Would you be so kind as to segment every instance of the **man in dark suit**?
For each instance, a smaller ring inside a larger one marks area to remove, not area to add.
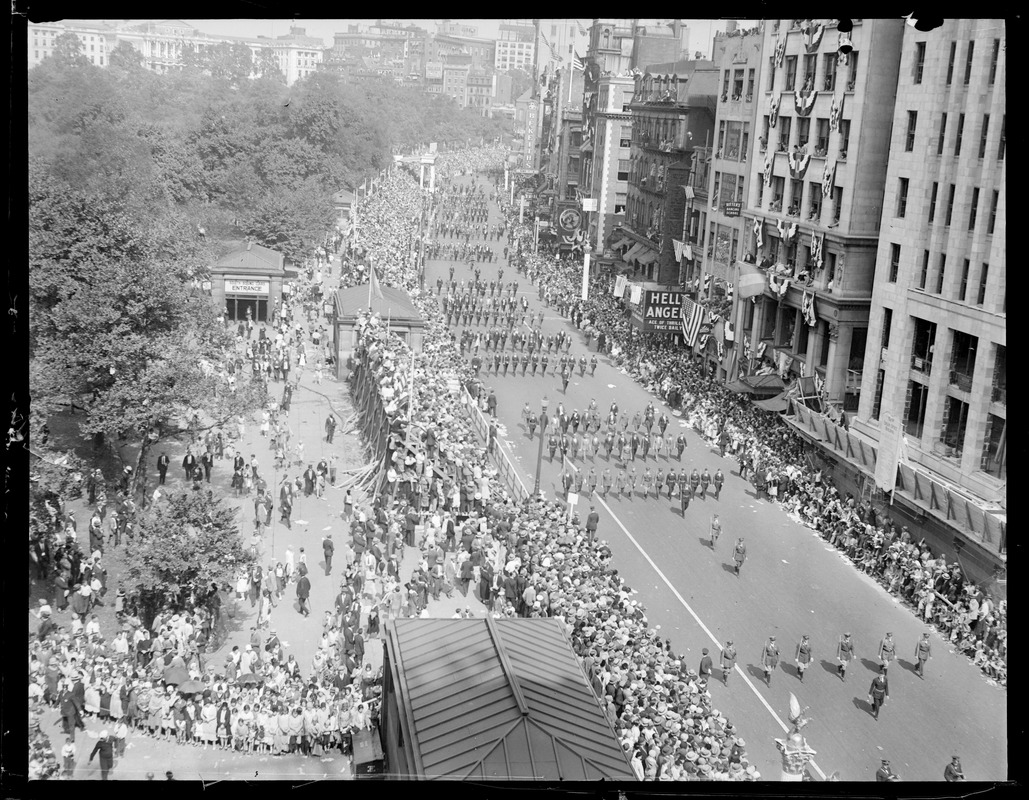
[[[166,452],[162,451],[161,455],[157,458],[157,466],[159,473],[159,485],[165,485],[166,479],[166,474],[170,464],[170,460]]]
[[[868,699],[872,706],[873,717],[878,720],[879,712],[882,707],[889,698],[889,691],[885,668],[880,668],[880,674],[875,677],[870,686]]]
[[[182,462],[186,481],[192,480],[193,473],[197,465],[197,460],[192,451],[188,451]]]
[[[586,521],[586,530],[589,544],[592,546],[596,535],[599,521],[599,515],[596,511],[594,505],[591,505],[589,514]]]
[[[298,579],[296,591],[299,601],[300,609],[300,613],[306,616],[310,616],[309,600],[311,585],[310,580],[305,573]]]
[[[88,763],[92,763],[94,757],[99,754],[100,767],[101,773],[101,780],[107,781],[109,772],[113,767],[114,754],[113,747],[113,743],[107,730],[103,730],[99,735],[97,742],[90,755]]]
[[[204,473],[206,482],[211,483],[211,473],[213,466],[214,456],[210,449],[208,449],[201,455],[201,463]]]

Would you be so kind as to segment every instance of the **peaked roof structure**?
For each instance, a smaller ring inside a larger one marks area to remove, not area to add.
[[[211,267],[217,272],[251,272],[263,274],[284,272],[285,258],[282,253],[255,243],[242,242],[220,258]]]
[[[416,326],[425,324],[420,313],[413,303],[408,293],[402,289],[383,285],[380,278],[381,299],[372,295],[371,305],[372,311],[378,313],[383,320],[390,318],[395,321],[413,322]],[[369,289],[368,284],[356,286],[337,290],[334,296],[335,315],[341,319],[355,318],[359,313],[368,310]]]
[[[556,619],[486,619],[398,619],[387,625],[387,646],[405,741],[413,754],[412,771],[424,779],[503,780],[635,780],[634,773],[575,656],[562,623]]]

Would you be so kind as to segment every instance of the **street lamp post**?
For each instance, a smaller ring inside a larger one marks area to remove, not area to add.
[[[538,448],[538,452],[535,481],[533,493],[533,497],[539,497],[540,491],[540,477],[545,433],[546,431],[549,419],[547,414],[548,404],[548,400],[545,396],[541,402],[540,429],[540,436]]]

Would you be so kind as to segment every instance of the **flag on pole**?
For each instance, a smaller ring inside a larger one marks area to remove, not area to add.
[[[808,325],[814,327],[817,323],[817,318],[814,306],[815,302],[815,297],[814,292],[804,291],[802,299],[802,314],[805,321]]]
[[[581,71],[585,71],[586,62],[578,53],[574,53],[574,59],[572,65],[574,70]]]
[[[587,29],[586,29],[577,18],[576,23],[579,32],[581,36],[586,36],[588,33]]]
[[[681,324],[683,337],[686,344],[691,348],[696,344],[697,338],[704,315],[704,308],[687,297],[684,296],[681,317]]]

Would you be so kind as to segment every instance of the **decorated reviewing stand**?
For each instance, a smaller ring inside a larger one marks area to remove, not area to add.
[[[808,708],[801,709],[798,701],[794,695],[790,692],[790,709],[789,720],[794,727],[786,739],[775,739],[776,744],[782,755],[782,770],[781,781],[794,782],[803,781],[806,767],[816,754],[808,745],[800,730],[810,720],[801,716]]]

